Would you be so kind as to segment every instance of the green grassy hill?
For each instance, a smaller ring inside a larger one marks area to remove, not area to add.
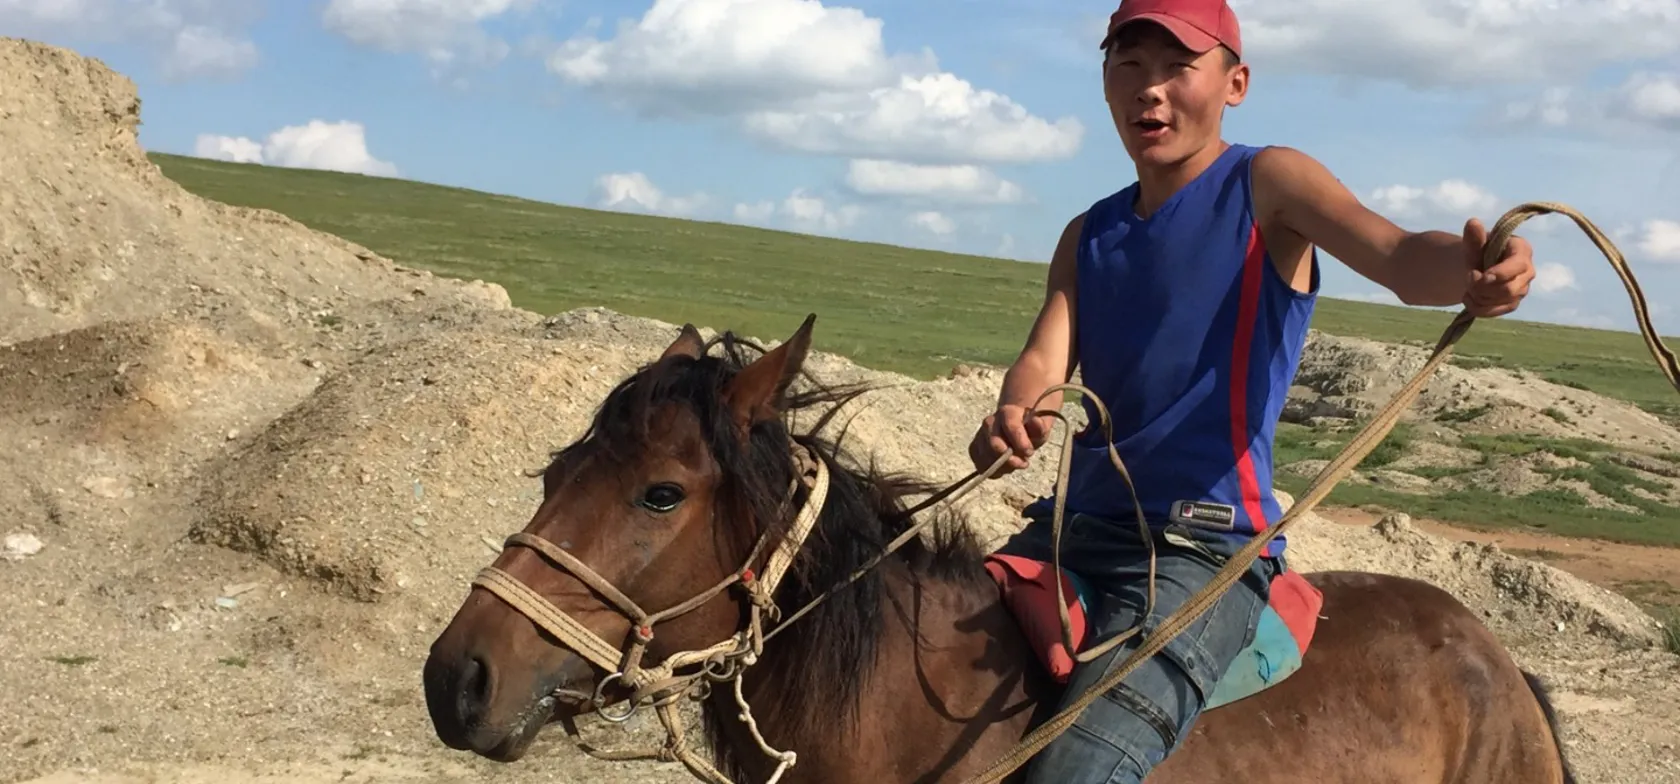
[[[820,315],[820,349],[846,355],[863,365],[926,378],[945,373],[957,362],[1008,364],[1019,350],[1042,296],[1044,265],[818,237],[748,227],[566,207],[468,190],[350,174],[227,163],[162,154],[151,155],[167,176],[199,195],[225,203],[273,209],[314,228],[352,240],[410,267],[502,284],[518,306],[545,314],[593,304],[674,323],[688,321],[770,338],[782,336],[810,311]],[[1639,335],[1509,320],[1479,322],[1459,345],[1460,361],[1525,368],[1545,377],[1637,403],[1658,414],[1680,417],[1680,401],[1655,369]],[[1450,319],[1448,313],[1324,298],[1314,326],[1333,334],[1433,344]]]

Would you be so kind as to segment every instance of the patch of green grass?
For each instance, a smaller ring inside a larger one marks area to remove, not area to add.
[[[1493,409],[1493,405],[1484,403],[1473,407],[1444,411],[1435,416],[1436,421],[1451,423],[1472,421],[1484,415]]]
[[[1520,457],[1539,452],[1549,452],[1558,456],[1587,461],[1609,448],[1604,444],[1586,439],[1562,439],[1530,434],[1466,434],[1461,437],[1461,446],[1481,452],[1488,457],[1497,456]]]
[[[1321,431],[1295,423],[1281,422],[1276,428],[1273,445],[1273,464],[1280,466],[1305,460],[1326,459],[1335,453],[1336,449],[1328,449],[1318,446],[1318,442],[1329,440],[1331,437]],[[1346,442],[1344,438],[1336,443]]]
[[[1406,473],[1428,479],[1439,479],[1462,475],[1476,469],[1479,466],[1415,466],[1407,469]]]
[[[247,658],[242,656],[229,656],[218,659],[218,663],[229,667],[244,668],[248,667],[249,662]]]
[[[928,378],[942,375],[958,362],[1006,365],[1016,357],[1042,299],[1045,265],[803,235],[741,226],[566,207],[459,188],[333,172],[230,163],[155,153],[149,156],[167,176],[195,194],[228,204],[271,209],[318,230],[338,235],[411,267],[462,278],[493,281],[506,287],[515,305],[546,314],[583,306],[604,306],[628,314],[735,330],[767,339],[785,338],[810,311],[819,314],[816,348],[846,354],[862,365]],[[1639,335],[1494,318],[1478,322],[1455,348],[1455,362],[1467,367],[1486,362],[1593,385],[1598,392],[1642,404],[1672,404],[1674,392],[1657,371]],[[1433,345],[1452,318],[1451,312],[1323,298],[1318,304],[1313,326],[1331,334]]]
[[[1480,530],[1521,529],[1557,535],[1661,546],[1680,546],[1680,515],[1672,512],[1661,518],[1587,506],[1584,498],[1570,491],[1554,488],[1515,498],[1479,488],[1462,489],[1430,494],[1417,494],[1342,482],[1321,503],[1328,506],[1357,507],[1367,506],[1404,511],[1413,515]],[[1306,489],[1309,479],[1280,473],[1275,483],[1283,490],[1297,495]]]
[[[1448,360],[1449,364],[1471,370],[1503,366],[1503,358],[1498,356],[1474,355],[1463,353],[1455,349],[1454,353]]]
[[[1412,440],[1412,429],[1409,423],[1399,422],[1391,430],[1358,464],[1358,469],[1367,470],[1383,467],[1397,460],[1409,446]]]
[[[1542,410],[1542,414],[1562,424],[1572,424],[1573,420],[1566,412],[1554,406],[1550,406]]]
[[[1284,465],[1302,460],[1333,459],[1365,424],[1344,432],[1332,433],[1292,423],[1279,423],[1274,440],[1274,465]],[[1358,469],[1369,470],[1391,464],[1403,454],[1413,440],[1413,425],[1400,421],[1389,433],[1359,464]]]

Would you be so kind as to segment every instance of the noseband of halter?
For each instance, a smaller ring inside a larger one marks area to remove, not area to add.
[[[771,538],[768,530],[760,537],[740,569],[694,597],[656,613],[648,613],[606,579],[560,546],[533,534],[520,532],[507,537],[506,545],[532,548],[552,565],[585,583],[632,622],[628,641],[622,649],[613,645],[508,573],[493,566],[482,568],[471,584],[486,589],[557,638],[566,647],[608,673],[596,685],[593,695],[561,689],[552,696],[590,702],[601,717],[614,722],[625,722],[645,699],[668,703],[697,683],[709,690],[709,682],[737,681],[742,667],[754,664],[764,648],[763,617],[768,614],[774,623],[780,614],[772,597],[815,524],[825,502],[828,489],[828,468],[821,458],[797,443],[790,450],[798,473],[790,485],[790,504],[801,485],[807,489],[806,498],[789,530],[770,557],[762,575],[755,576],[753,568]],[[738,584],[748,598],[748,622],[730,638],[702,650],[673,653],[655,667],[643,667],[642,660],[659,624],[693,611]],[[631,690],[626,713],[608,714],[605,690],[615,680]],[[682,674],[677,671],[700,664],[700,671]]]

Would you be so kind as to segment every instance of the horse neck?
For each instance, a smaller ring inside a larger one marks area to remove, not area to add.
[[[848,673],[811,673],[798,645],[776,639],[767,644],[761,663],[745,671],[742,686],[756,724],[772,750],[797,752],[798,764],[783,781],[849,782],[899,779],[906,767],[937,771],[956,763],[965,753],[994,737],[1011,744],[1025,732],[1042,689],[1018,627],[985,577],[943,577],[917,573],[898,560],[886,560],[878,566],[882,588],[875,612],[881,624],[876,661],[858,676]],[[725,758],[735,762],[737,780],[765,781],[776,765],[737,717],[740,711],[732,688],[716,688],[706,705]],[[840,678],[858,677],[857,702],[837,717],[832,702],[816,695],[835,693]],[[823,636],[826,629],[807,618],[786,633]]]

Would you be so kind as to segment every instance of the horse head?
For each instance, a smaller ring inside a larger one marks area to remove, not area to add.
[[[689,654],[681,664],[716,671],[753,652],[753,610],[769,606],[758,577],[792,521],[803,476],[808,489],[813,460],[802,456],[781,420],[790,385],[799,374],[811,341],[812,315],[788,341],[748,362],[731,334],[723,336],[724,357],[706,355],[709,347],[689,324],[658,359],[619,384],[605,399],[585,435],[555,454],[542,474],[543,500],[525,527],[477,578],[463,605],[432,645],[423,673],[428,710],[439,738],[450,747],[505,761],[519,759],[545,724],[594,709],[609,715],[609,707],[670,684],[672,655]]]

